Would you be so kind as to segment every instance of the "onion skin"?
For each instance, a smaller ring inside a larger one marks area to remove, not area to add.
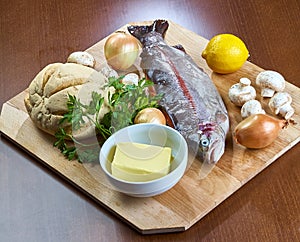
[[[121,31],[119,31],[110,35],[106,41],[104,47],[104,52],[107,62],[113,69],[118,70],[124,71],[126,70],[133,65],[137,58],[139,53],[139,42],[136,38],[129,34]]]
[[[233,138],[235,142],[244,146],[248,148],[257,149],[263,148],[269,145],[274,142],[274,140],[278,137],[280,130],[288,126],[288,121],[282,120],[277,119],[265,114],[256,114],[250,116],[239,123],[235,128],[233,132]]]
[[[135,125],[136,124],[143,123],[154,123],[159,124],[166,125],[166,119],[164,115],[159,109],[155,108],[146,108],[139,111],[134,120]]]

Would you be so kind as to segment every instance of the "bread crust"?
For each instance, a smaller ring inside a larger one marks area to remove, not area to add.
[[[39,72],[29,85],[28,92],[24,100],[25,106],[31,119],[38,128],[52,135],[56,133],[60,125],[59,123],[63,116],[68,110],[67,106],[68,94],[73,95],[88,103],[90,99],[92,91],[96,91],[104,95],[108,95],[104,85],[107,83],[107,78],[101,73],[89,67],[73,63],[54,63],[48,65]],[[110,111],[107,103],[103,106],[102,117],[103,117],[105,113]],[[72,133],[72,129],[67,123],[62,126],[67,132]],[[80,136],[85,136],[83,131],[83,135]]]

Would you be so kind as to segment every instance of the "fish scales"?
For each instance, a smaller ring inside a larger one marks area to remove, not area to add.
[[[155,84],[155,89],[158,94],[164,94],[160,104],[167,110],[167,112],[176,118],[176,129],[184,136],[188,143],[191,152],[205,162],[210,163],[215,163],[220,159],[224,152],[226,135],[229,129],[229,121],[227,111],[222,99],[214,84],[207,74],[195,63],[191,57],[182,50],[168,45],[164,40],[163,37],[168,27],[167,21],[161,20],[156,20],[152,25],[146,26],[129,26],[128,29],[131,34],[140,40],[143,46],[143,50],[141,54],[141,68],[143,68],[148,76]]]

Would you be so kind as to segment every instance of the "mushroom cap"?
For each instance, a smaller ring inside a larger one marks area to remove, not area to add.
[[[139,80],[139,76],[135,73],[130,73],[126,74],[122,80],[122,83],[129,85],[127,84],[133,85],[131,84],[138,85]]]
[[[262,108],[261,103],[257,100],[250,100],[246,102],[245,102],[242,107],[241,110],[241,114],[242,118],[246,118],[251,115],[262,113],[265,114],[265,112]]]
[[[268,104],[271,110],[274,111],[284,105],[285,105],[289,104],[290,105],[292,101],[292,97],[286,92],[278,92],[270,99],[269,104]]]
[[[278,92],[271,98],[268,105],[272,111],[273,112],[277,115],[279,115],[279,114],[286,119],[288,119],[294,114],[294,110],[291,105],[292,101],[292,97],[286,92]]]
[[[67,62],[70,63],[75,63],[79,64],[93,68],[94,68],[96,62],[93,56],[87,52],[83,51],[77,51],[72,53],[71,53],[67,59]]]
[[[242,106],[243,104],[249,100],[255,99],[256,95],[256,91],[254,87],[250,85],[251,83],[251,81],[247,78],[241,78],[239,83],[233,84],[230,88],[228,94],[229,98],[231,101],[233,103],[238,106]]]
[[[277,92],[282,91],[284,90],[285,86],[285,80],[283,76],[279,73],[275,71],[269,70],[265,71],[263,71],[258,74],[256,78],[256,84],[260,86],[262,88],[266,88],[271,89]]]

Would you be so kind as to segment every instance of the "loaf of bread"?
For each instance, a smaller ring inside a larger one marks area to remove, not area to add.
[[[24,100],[26,108],[30,117],[37,127],[50,134],[54,135],[59,127],[59,123],[64,114],[68,111],[67,102],[69,98],[68,94],[78,97],[80,101],[88,103],[90,100],[92,91],[96,91],[106,97],[105,102],[102,108],[100,118],[104,116],[105,113],[109,112],[109,108],[107,104],[107,94],[108,90],[105,90],[105,86],[107,79],[103,74],[89,67],[72,63],[54,63],[48,65],[38,73],[29,86],[27,95]],[[67,124],[62,126],[67,132],[72,133],[72,128]]]

